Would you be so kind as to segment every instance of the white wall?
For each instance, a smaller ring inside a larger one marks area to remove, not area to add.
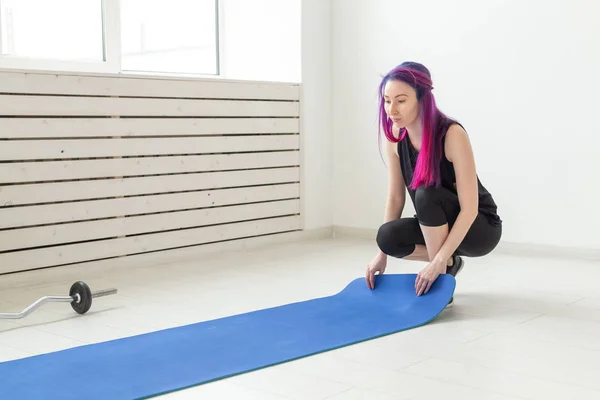
[[[504,241],[600,249],[596,227],[600,225],[598,173],[600,168],[600,126],[597,120],[600,86],[600,26],[597,22],[600,4],[591,0],[554,1],[542,0],[451,1],[433,0],[411,1],[385,0],[333,0],[333,94],[335,226],[376,229],[383,219],[386,184],[386,170],[379,156],[376,137],[377,85],[383,73],[405,60],[421,61],[432,70],[436,98],[441,109],[463,122],[472,139],[480,177],[496,199],[504,225]]]
[[[313,229],[331,227],[333,223],[332,200],[332,181],[333,173],[332,144],[333,134],[332,129],[331,86],[331,0],[302,0],[302,61],[301,116],[302,192],[304,220],[304,228],[308,230]]]
[[[223,40],[222,47],[223,75],[228,78],[294,82],[301,82],[301,113],[302,195],[304,229],[309,230],[332,227],[333,223],[332,198],[332,185],[333,169],[332,146],[333,137],[331,99],[332,88],[331,79],[331,65],[332,59],[331,0],[263,0],[249,2],[245,0],[227,0],[222,2]],[[271,14],[273,18],[265,18],[264,14]],[[256,20],[262,21],[257,25]]]
[[[220,16],[221,22],[221,73],[224,78],[239,79],[293,82],[301,82],[301,28],[302,0],[221,0]]]

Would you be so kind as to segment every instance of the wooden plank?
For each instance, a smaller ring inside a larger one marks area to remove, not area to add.
[[[0,93],[58,94],[71,95],[122,96],[159,97],[190,98],[262,99],[299,100],[299,84],[282,82],[261,82],[215,79],[143,76],[121,74],[119,76],[100,74],[3,71],[0,74]]]
[[[186,191],[247,186],[299,182],[300,176],[299,167],[237,171],[215,172],[129,178],[31,184],[0,186],[0,207],[53,202],[108,198],[111,197]]]
[[[123,116],[188,117],[192,116],[217,117],[299,117],[299,103],[287,101],[235,100],[160,99],[142,98],[76,97],[52,96],[18,95],[0,95],[0,115],[8,116]]]
[[[53,245],[79,242],[148,233],[165,231],[186,228],[190,228],[249,220],[299,214],[300,210],[299,199],[279,201],[190,210],[147,215],[122,218],[117,218],[29,228],[5,230],[0,232],[0,252]]]
[[[152,251],[165,250],[179,247],[199,245],[216,242],[292,231],[300,229],[300,216],[289,216],[268,219],[180,230],[163,233],[158,233],[99,241],[5,253],[0,254],[0,273],[14,272],[67,264],[83,262],[127,255],[139,254]]]
[[[18,207],[0,208],[0,229],[69,222],[124,216],[208,207],[213,207],[285,199],[300,198],[300,185],[297,183],[287,184],[198,191],[194,192],[176,193],[147,196],[141,196],[77,202]]]
[[[112,137],[117,136],[126,137],[149,136],[193,136],[223,134],[290,133],[299,133],[299,118],[293,118],[28,118],[19,117],[15,118],[0,118],[0,138],[16,139],[21,138],[58,138],[81,137]]]
[[[39,140],[12,140],[3,142],[0,148],[0,160],[6,161],[19,160],[33,160],[87,158],[141,156],[191,154],[228,153],[241,152],[295,150],[299,148],[300,142],[298,134],[289,135],[269,135],[236,137],[230,136],[171,138],[150,138],[146,139],[130,138],[97,139]]]
[[[93,160],[77,160],[34,162],[22,162],[0,163],[0,184],[69,180],[80,179],[136,176],[211,171],[218,171],[289,166],[296,166],[300,164],[299,151],[268,152],[190,156],[156,157],[116,158]]]

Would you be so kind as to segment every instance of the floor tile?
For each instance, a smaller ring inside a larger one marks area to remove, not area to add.
[[[600,302],[595,278],[600,276],[597,262],[526,257],[497,253],[481,259],[467,259],[465,268],[458,277],[454,307],[444,311],[432,322],[424,326],[161,396],[165,399],[242,399],[281,400],[304,399],[350,400],[412,400],[433,399],[455,400],[600,399]],[[336,294],[354,279],[364,279],[364,267],[376,250],[372,241],[352,238],[333,239],[284,244],[238,253],[234,252],[206,255],[199,260],[126,269],[92,266],[74,266],[2,276],[0,291],[0,312],[20,311],[42,295],[64,295],[74,280],[84,279],[93,290],[116,287],[119,294],[95,299],[89,314],[76,315],[68,303],[46,304],[22,320],[0,320],[0,362],[92,343],[159,330],[268,307]],[[390,259],[386,273],[416,273],[423,267],[423,263]]]

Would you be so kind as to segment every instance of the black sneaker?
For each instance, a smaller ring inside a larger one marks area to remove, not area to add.
[[[453,265],[448,267],[447,268],[447,273],[455,277],[458,275],[463,268],[464,267],[464,263],[463,259],[459,256],[455,255],[453,255]]]
[[[455,255],[453,255],[453,265],[448,267],[447,268],[447,273],[452,275],[452,276],[456,277],[464,267],[464,263],[463,259],[459,256]],[[453,296],[446,307],[447,308],[449,308],[453,306]]]

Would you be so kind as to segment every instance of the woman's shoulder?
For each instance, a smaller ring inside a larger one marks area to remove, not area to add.
[[[446,133],[446,138],[450,138],[452,140],[456,140],[461,138],[462,137],[466,137],[467,135],[466,129],[464,127],[461,123],[454,121],[450,121],[447,126]]]
[[[464,127],[459,122],[452,122],[448,127],[445,136],[445,141],[444,148],[447,159],[452,162],[453,158],[458,157],[466,152],[471,152],[471,144],[467,133]]]

